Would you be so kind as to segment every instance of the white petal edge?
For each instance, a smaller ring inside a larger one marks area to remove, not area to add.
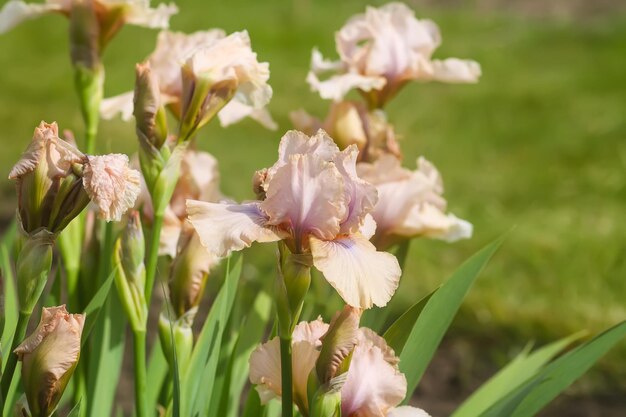
[[[321,81],[315,73],[312,71],[308,73],[306,80],[310,86],[312,91],[318,92],[321,98],[329,100],[338,101],[342,100],[347,93],[353,89],[359,89],[363,91],[380,90],[386,85],[386,78],[375,76],[366,76],[355,73],[348,73],[339,75],[335,75],[325,80]]]
[[[314,237],[310,237],[310,245],[314,266],[323,273],[328,282],[336,289],[345,302],[353,306],[366,309],[375,305],[381,307],[385,306],[392,296],[397,288],[401,272],[397,259],[389,253],[377,251],[373,244],[364,237],[358,233],[353,235],[343,236],[331,241],[320,240]]]
[[[111,120],[119,114],[123,121],[130,121],[133,115],[134,105],[133,101],[134,93],[132,91],[108,98],[102,100],[100,107],[100,114],[103,119],[107,120]]]

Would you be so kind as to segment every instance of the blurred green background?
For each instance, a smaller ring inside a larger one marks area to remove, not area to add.
[[[440,25],[444,43],[435,56],[473,58],[482,64],[483,76],[478,85],[410,84],[388,108],[388,116],[401,136],[406,165],[412,167],[420,154],[434,162],[443,174],[451,212],[474,223],[475,233],[472,240],[451,244],[428,240],[414,241],[399,293],[402,303],[414,302],[445,279],[464,259],[499,235],[508,233],[505,243],[473,289],[449,337],[479,343],[472,351],[489,351],[497,362],[531,339],[539,344],[585,328],[595,333],[626,317],[626,115],[626,10],[615,2],[530,2],[506,1],[408,2],[420,17],[430,17]],[[198,146],[213,153],[220,160],[223,192],[237,199],[252,198],[251,177],[255,170],[273,164],[280,135],[290,127],[287,114],[300,106],[323,117],[329,104],[310,92],[305,80],[311,48],[318,45],[325,55],[334,56],[333,34],[350,16],[379,1],[325,1],[180,0],[180,14],[172,19],[172,28],[189,32],[218,26],[230,31],[247,29],[261,61],[270,61],[274,97],[269,107],[281,128],[273,133],[249,120],[224,130],[214,123],[198,135]],[[26,23],[0,37],[0,164],[2,168],[0,218],[5,225],[14,213],[14,191],[6,176],[41,120],[58,121],[61,129],[73,129],[80,139],[82,125],[73,89],[67,41],[68,22],[61,16],[48,16]],[[106,50],[106,97],[133,89],[135,63],[144,59],[154,47],[156,32],[126,26]],[[98,145],[100,152],[135,152],[134,125],[118,121],[102,122]],[[625,387],[626,347],[624,343],[601,364],[612,387]],[[272,271],[272,247],[254,249],[259,271]]]

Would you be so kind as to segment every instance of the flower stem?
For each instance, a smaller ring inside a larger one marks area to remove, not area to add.
[[[282,417],[293,417],[293,402],[292,395],[293,391],[292,384],[292,351],[291,334],[287,337],[280,337],[281,372],[282,390]]]
[[[148,306],[150,305],[152,293],[156,276],[161,229],[163,222],[163,214],[159,214],[156,210],[153,222],[152,232],[147,250],[146,273],[146,278],[145,299]]]
[[[148,417],[147,404],[147,382],[146,359],[146,331],[133,331],[134,339],[134,365],[135,379],[135,397],[136,417]]]
[[[20,311],[14,335],[11,349],[8,360],[1,379],[1,386],[2,398],[6,400],[13,378],[13,376],[17,362],[17,355],[13,352],[24,339],[31,314]]]

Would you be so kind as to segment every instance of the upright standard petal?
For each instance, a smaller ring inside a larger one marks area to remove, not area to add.
[[[268,225],[268,218],[256,202],[240,204],[233,204],[213,203],[191,200],[187,200],[188,219],[196,230],[203,246],[212,253],[219,257],[226,257],[230,252],[240,250],[250,246],[254,241],[265,242],[274,242],[282,239],[286,235],[278,229]]]
[[[120,221],[122,216],[129,208],[133,207],[141,189],[141,178],[139,172],[129,167],[129,160],[127,156],[122,154],[110,154],[102,156],[88,156],[88,161],[85,165],[84,170],[83,184],[91,200],[97,205],[100,216],[107,221]]]
[[[346,216],[346,197],[344,193],[344,181],[334,164],[325,161],[313,154],[296,154],[291,156],[287,164],[277,169],[267,185],[267,195],[265,200],[260,203],[260,207],[268,216],[268,224],[274,225],[290,231],[295,241],[296,247],[302,249],[306,244],[305,237],[311,234],[322,239],[332,239],[339,233],[341,220]]]
[[[401,272],[397,259],[389,253],[377,251],[373,244],[358,233],[327,241],[311,237],[310,244],[314,266],[321,271],[329,282],[338,292],[345,302],[353,306],[366,309],[375,305],[380,307],[385,306],[392,296],[397,288]]]

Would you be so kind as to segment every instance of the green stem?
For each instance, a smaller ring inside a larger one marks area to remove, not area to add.
[[[291,335],[287,337],[280,337],[281,372],[282,390],[282,417],[293,417],[293,401],[292,396],[293,392],[292,385],[292,350]]]
[[[101,251],[101,256],[100,261],[98,267],[98,285],[104,283],[110,273],[111,261],[114,243],[114,237],[113,222],[103,223],[104,235]]]
[[[93,155],[95,151],[96,138],[97,134],[98,124],[97,122],[89,124],[92,126],[86,126],[85,138],[86,144],[86,154]]]
[[[161,230],[163,222],[163,214],[159,214],[156,210],[153,222],[152,232],[147,250],[146,275],[146,283],[145,296],[146,304],[150,305],[153,288],[156,277],[159,247]]]
[[[137,331],[133,331],[134,339],[134,356],[135,388],[135,397],[136,417],[148,417],[147,402],[147,382],[146,359],[146,331]]]
[[[2,398],[6,400],[13,379],[13,375],[17,364],[17,355],[13,352],[22,341],[24,340],[31,313],[20,312],[19,315],[14,335],[11,349],[8,360],[1,379],[1,386]]]

